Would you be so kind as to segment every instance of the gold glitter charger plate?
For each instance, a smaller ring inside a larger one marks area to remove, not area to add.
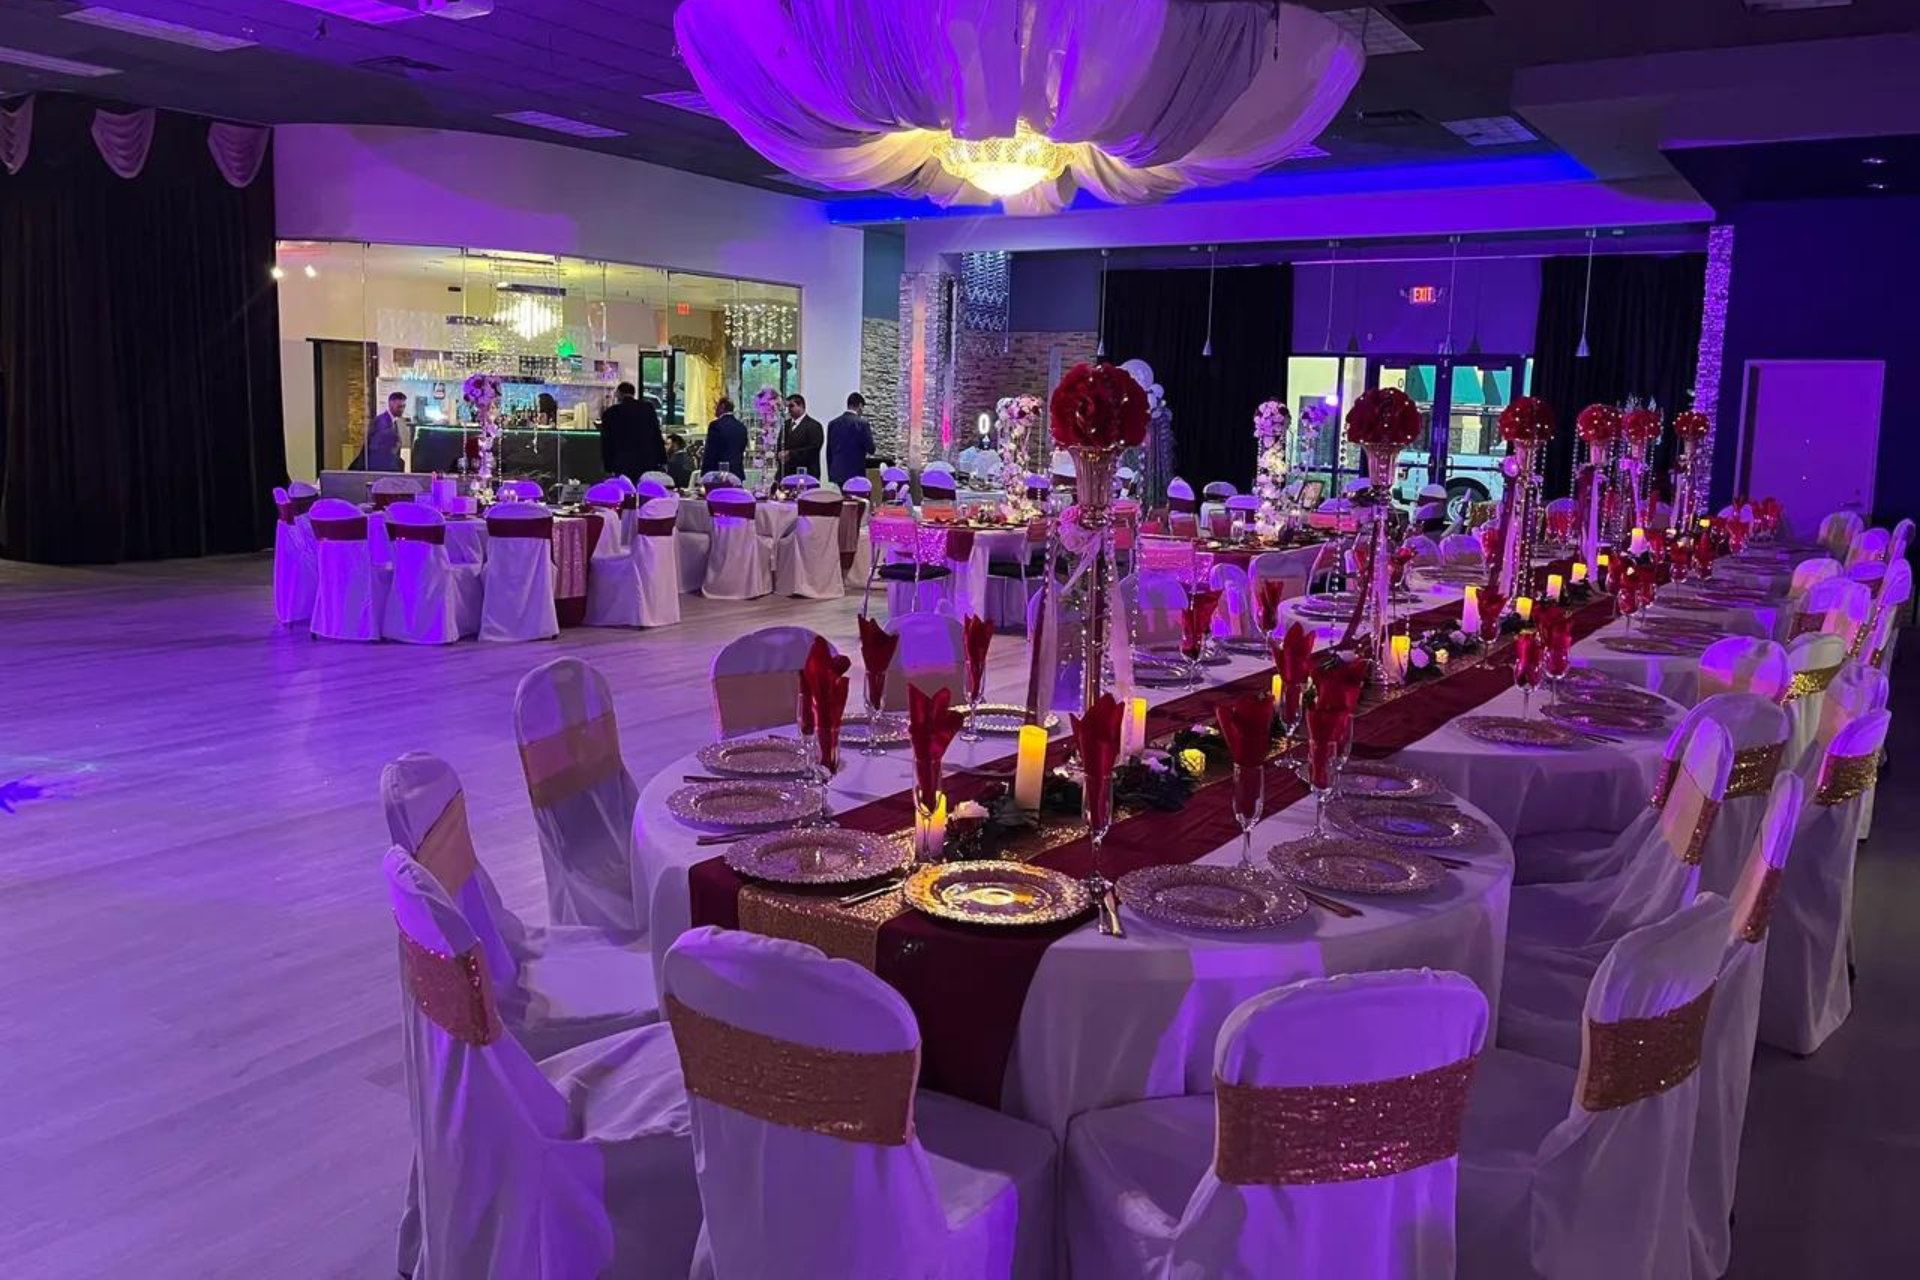
[[[667,809],[677,819],[690,826],[730,830],[743,830],[792,823],[818,814],[824,800],[819,790],[794,782],[744,779],[693,784],[675,790],[667,799]]]
[[[970,726],[978,732],[988,734],[1015,734],[1028,723],[1028,713],[1026,707],[1016,704],[983,702],[967,716]],[[1039,723],[1050,733],[1060,724],[1058,715],[1050,712]]]
[[[1625,685],[1596,682],[1585,682],[1564,689],[1561,695],[1561,702],[1594,707],[1614,708],[1632,711],[1665,713],[1668,708],[1666,700],[1650,691]]]
[[[1265,929],[1285,924],[1305,913],[1308,902],[1294,885],[1248,867],[1188,864],[1143,867],[1121,876],[1115,885],[1121,902],[1131,911],[1153,921],[1179,928],[1227,931]]]
[[[1723,612],[1731,606],[1697,598],[1675,595],[1668,593],[1660,597],[1657,602],[1659,607],[1691,612]]]
[[[1151,687],[1159,687],[1183,684],[1189,682],[1191,669],[1184,659],[1174,656],[1143,651],[1133,654],[1133,675],[1136,682]]]
[[[1379,894],[1405,894],[1425,891],[1445,879],[1445,869],[1440,863],[1422,853],[1398,851],[1377,840],[1309,837],[1277,846],[1267,855],[1281,875],[1291,880],[1315,888],[1352,893]]]
[[[1494,745],[1534,748],[1571,749],[1586,745],[1587,740],[1572,730],[1544,720],[1506,716],[1468,716],[1457,722],[1462,731],[1476,740]]]
[[[877,718],[877,733],[873,739],[874,745],[885,746],[900,745],[909,739],[907,715],[902,712],[882,712]],[[842,745],[865,746],[869,742],[867,717],[862,713],[849,711],[842,722],[841,741]]]
[[[1357,837],[1417,848],[1456,848],[1476,843],[1486,836],[1486,828],[1479,820],[1448,806],[1386,799],[1342,798],[1329,807],[1329,817],[1336,826]]]
[[[911,849],[904,842],[876,834],[828,827],[770,832],[741,840],[730,847],[724,859],[731,869],[750,878],[787,884],[835,884],[870,879],[898,870],[911,860]]]
[[[1350,760],[1340,771],[1336,787],[1342,796],[1358,796],[1372,799],[1417,800],[1444,800],[1451,795],[1436,778],[1406,767],[1381,761]]]
[[[789,777],[805,773],[811,768],[812,762],[803,746],[797,739],[776,737],[757,737],[723,741],[701,748],[696,755],[703,767],[715,773],[747,777]]]
[[[1021,926],[1045,924],[1071,919],[1087,911],[1092,903],[1083,883],[1048,868],[1010,861],[986,860],[932,864],[910,874],[901,891],[908,906],[935,917],[964,923],[997,926]]]
[[[1625,707],[1591,704],[1567,700],[1543,707],[1543,715],[1552,720],[1579,729],[1610,733],[1648,734],[1663,730],[1665,726],[1665,716],[1650,711]]]
[[[1677,656],[1694,655],[1703,651],[1706,646],[1657,636],[1623,636],[1600,637],[1599,645],[1612,652],[1643,656]]]

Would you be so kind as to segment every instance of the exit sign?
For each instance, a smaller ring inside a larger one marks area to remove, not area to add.
[[[1440,292],[1439,287],[1434,285],[1416,285],[1408,288],[1405,294],[1410,305],[1433,305],[1439,300]]]
[[[676,314],[682,316],[686,316],[690,315],[691,309],[690,303],[684,302],[680,302],[676,304]]]

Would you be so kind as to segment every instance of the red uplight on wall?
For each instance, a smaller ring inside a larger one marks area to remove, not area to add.
[[[1410,305],[1433,305],[1438,301],[1439,293],[1438,287],[1433,285],[1418,285],[1410,287],[1407,291],[1407,297]]]
[[[690,315],[691,307],[689,303],[685,302],[680,302],[676,304],[676,314],[682,316],[686,316]]]

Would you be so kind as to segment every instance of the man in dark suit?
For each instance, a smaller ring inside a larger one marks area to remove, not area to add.
[[[820,472],[821,453],[825,440],[824,428],[820,422],[808,414],[805,397],[797,393],[788,396],[789,422],[783,426],[779,441],[780,477],[797,473],[804,469],[807,474],[818,476]]]
[[[651,403],[638,397],[633,383],[623,382],[616,387],[616,402],[603,412],[600,427],[603,463],[609,476],[620,475],[636,480],[648,471],[662,470],[666,451],[657,414]]]
[[[745,476],[745,459],[748,441],[747,428],[736,415],[733,403],[729,398],[721,397],[715,404],[716,418],[708,425],[701,467],[704,472],[724,472],[742,480]]]
[[[848,396],[846,412],[829,423],[827,429],[826,462],[828,478],[836,486],[843,486],[847,480],[864,474],[868,457],[873,454],[874,444],[870,425],[864,416],[864,397],[857,392]]]
[[[406,393],[399,391],[388,394],[386,411],[376,416],[371,425],[358,463],[368,471],[397,472],[402,471],[401,458],[402,429],[406,408]]]

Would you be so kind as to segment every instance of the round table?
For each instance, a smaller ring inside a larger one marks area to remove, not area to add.
[[[756,503],[755,517],[756,531],[762,536],[775,539],[784,538],[797,522],[798,506],[795,501],[761,500]],[[712,515],[704,499],[682,497],[675,526],[680,531],[711,535],[712,530]]]
[[[1630,684],[1656,692],[1684,707],[1693,707],[1700,699],[1700,651],[1672,654],[1642,654],[1623,652],[1606,647],[1601,641],[1626,639],[1628,635],[1625,620],[1615,620],[1576,644],[1571,653],[1575,665],[1598,670]],[[1636,629],[1630,634],[1635,638],[1648,637],[1651,633]]]
[[[1488,834],[1478,845],[1447,852],[1471,864],[1431,892],[1405,897],[1343,895],[1364,914],[1341,919],[1316,908],[1287,925],[1267,931],[1226,935],[1184,931],[1154,924],[1123,908],[1125,938],[1102,937],[1090,921],[1047,948],[1026,994],[1002,1089],[1001,1109],[1063,1134],[1070,1118],[1089,1109],[1151,1097],[1210,1092],[1214,1040],[1228,1013],[1254,994],[1297,979],[1342,972],[1425,966],[1464,972],[1498,1003],[1513,850],[1495,822],[1487,818]],[[660,771],[643,791],[634,817],[635,887],[650,905],[649,933],[657,962],[689,922],[688,869],[725,849],[697,845],[698,832],[677,822],[665,807],[686,774],[705,772],[691,754]],[[838,809],[902,791],[911,784],[910,756],[903,745],[874,760],[849,752],[830,794]],[[1312,802],[1307,799],[1267,819],[1255,831],[1256,855],[1311,828]],[[955,741],[947,757],[948,773],[1009,755],[1011,738],[989,738],[976,745]],[[1265,669],[1263,662],[1241,659],[1210,672],[1220,682]],[[1229,865],[1239,858],[1238,840],[1196,860]],[[1184,691],[1142,691],[1156,702]],[[964,979],[956,977],[954,998],[965,999]]]
[[[484,519],[470,516],[453,516],[445,520],[445,545],[450,562],[457,564],[481,564],[485,561],[487,542],[487,527]],[[368,535],[370,552],[377,563],[391,563],[390,541],[386,528],[384,511],[368,511]]]

